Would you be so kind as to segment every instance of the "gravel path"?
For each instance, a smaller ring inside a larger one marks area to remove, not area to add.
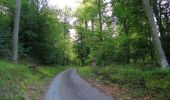
[[[76,71],[75,69],[68,69],[64,71],[61,74],[57,75],[51,84],[45,96],[45,100],[114,100],[110,97],[108,97],[100,93],[97,89],[93,87],[79,76]]]

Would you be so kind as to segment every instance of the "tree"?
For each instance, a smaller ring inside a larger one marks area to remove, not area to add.
[[[103,27],[102,24],[102,0],[97,0],[98,10],[99,22],[99,27],[100,31],[104,30],[101,28]]]
[[[150,1],[152,6],[153,6],[153,8],[156,20],[157,20],[157,24],[159,28],[160,33],[160,37],[163,48],[168,61],[170,62],[170,50],[169,46],[170,42],[170,23],[169,19],[170,21],[169,15],[170,15],[169,11],[170,7],[170,1],[168,0],[152,0],[154,1]]]
[[[158,35],[159,33],[159,29],[158,29],[154,19],[155,16],[152,8],[150,4],[149,0],[141,0],[143,1],[143,5],[145,9],[145,11],[147,15],[150,25],[150,26],[152,29],[153,44],[155,45],[156,51],[158,56],[159,62],[160,60],[160,64],[163,68],[167,68],[169,65],[167,61],[166,57],[164,53],[160,39]]]
[[[14,63],[18,63],[18,38],[19,28],[20,14],[20,0],[16,0],[16,6],[15,15],[14,26],[13,39],[13,57],[12,58]]]

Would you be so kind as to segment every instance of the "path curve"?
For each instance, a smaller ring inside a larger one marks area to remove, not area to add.
[[[45,96],[45,100],[113,100],[112,98],[104,95],[97,90],[97,89],[93,87],[79,76],[76,71],[76,69],[67,69],[55,77],[55,78],[51,84]]]

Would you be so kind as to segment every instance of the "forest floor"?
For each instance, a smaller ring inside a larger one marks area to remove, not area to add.
[[[13,64],[9,62],[1,61],[0,62],[0,100],[42,100],[42,99],[44,96],[44,91],[46,91],[47,87],[53,78],[57,74],[66,69],[67,68],[62,67],[50,66],[38,66],[34,68],[30,68],[29,65],[21,64]]]

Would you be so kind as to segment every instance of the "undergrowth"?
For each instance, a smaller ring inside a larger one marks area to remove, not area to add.
[[[29,68],[28,65],[14,64],[8,62],[0,61],[0,100],[27,100],[25,99],[31,100],[29,99],[33,100],[41,97],[43,93],[43,89],[47,86],[45,86],[49,80],[50,80],[58,73],[64,70],[66,68],[60,67],[54,67],[42,66],[34,68]]]
[[[160,68],[143,68],[131,66],[116,66],[112,67],[98,67],[94,69],[93,69],[90,67],[83,68],[79,68],[79,73],[87,78],[91,77],[96,79],[101,82],[107,84],[118,84],[119,87],[128,89],[128,95],[131,95],[143,98],[144,97],[151,97],[155,100],[170,100],[170,70],[164,70]]]

